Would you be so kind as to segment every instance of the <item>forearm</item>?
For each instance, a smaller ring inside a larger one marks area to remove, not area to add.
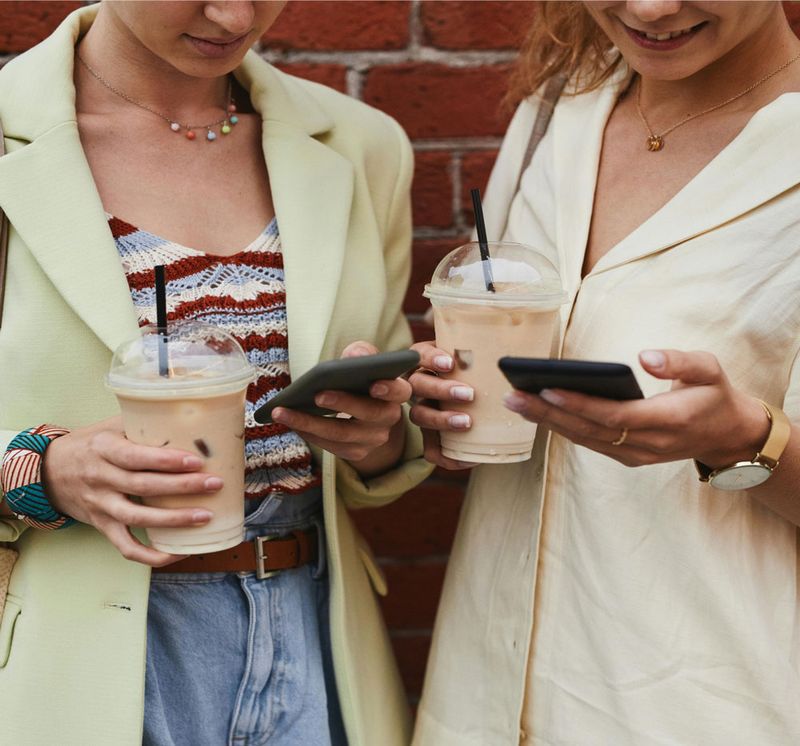
[[[788,444],[782,455],[778,466],[770,478],[763,484],[748,491],[748,494],[796,526],[800,526],[800,426],[794,424]]]

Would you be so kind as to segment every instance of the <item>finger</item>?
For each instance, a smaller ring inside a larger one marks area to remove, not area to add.
[[[131,471],[142,471],[179,472],[192,471],[202,468],[204,461],[197,455],[181,450],[167,447],[169,440],[162,446],[149,446],[136,444],[126,439],[122,433],[104,431],[92,437],[90,444],[103,458],[120,468]]]
[[[447,373],[453,370],[454,362],[452,356],[447,352],[435,346],[433,341],[412,344],[411,349],[416,350],[420,355],[420,363],[421,367],[434,371]]]
[[[174,562],[179,556],[163,552],[144,545],[130,533],[127,527],[119,523],[111,522],[98,527],[126,559],[155,567],[160,566]]]
[[[441,445],[438,433],[430,430],[422,430],[423,436],[424,456],[427,461],[449,470],[459,470],[472,468],[478,464],[467,462],[452,459],[443,455],[441,451]]]
[[[363,443],[375,447],[380,444],[380,433],[388,434],[389,425],[395,423],[400,416],[400,411],[398,405],[390,405],[380,402],[375,404],[396,408],[397,416],[393,422],[382,426],[352,418],[328,417],[313,415],[280,407],[275,409],[272,414],[273,420],[284,425],[297,433],[304,438],[310,438],[318,445],[323,441],[348,445]],[[328,448],[333,452],[337,450]]]
[[[639,355],[640,362],[647,372],[659,379],[676,380],[688,385],[716,384],[721,382],[725,377],[717,358],[711,353],[699,351],[693,352],[687,352],[676,350],[644,350]]]
[[[443,411],[421,402],[411,406],[409,416],[412,422],[422,428],[438,431],[461,431],[468,430],[472,424],[471,418],[468,414],[452,411]]]
[[[609,427],[570,411],[564,406],[558,406],[550,402],[545,397],[514,391],[504,397],[504,402],[507,408],[532,421],[543,424],[563,434],[571,440],[575,441],[579,440],[584,441],[589,440],[610,443],[619,438],[622,425]]]
[[[365,396],[361,396],[337,391],[325,391],[315,395],[315,403],[319,406],[337,412],[344,412],[363,422],[375,425],[392,425],[401,417],[401,410],[397,403],[384,401]]]
[[[103,472],[94,482],[94,486],[109,486],[119,493],[136,495],[144,497],[155,496],[175,496],[217,492],[221,489],[224,483],[220,477],[201,472],[197,472],[181,474],[165,474],[157,472],[137,471],[128,471],[109,466],[107,473]]]
[[[370,388],[370,397],[397,404],[401,404],[406,402],[411,398],[413,391],[411,384],[406,380],[401,378],[376,381]]]
[[[299,430],[296,431],[303,439],[341,458],[355,462],[360,461],[368,456],[377,448],[388,441],[389,432],[386,428],[376,429],[354,426],[345,421],[341,433],[334,433],[334,437],[323,437],[316,433]]]
[[[120,495],[115,499],[110,499],[105,504],[108,515],[118,522],[126,526],[143,527],[187,527],[207,524],[213,516],[212,512],[206,509],[189,507],[178,509],[166,509],[139,505]]]
[[[379,352],[378,348],[368,342],[361,340],[348,344],[344,349],[341,355],[341,358],[347,358],[371,355]]]
[[[444,401],[474,401],[474,389],[468,385],[455,381],[438,377],[422,371],[418,371],[410,376],[409,380],[415,396],[422,399],[430,399]]]

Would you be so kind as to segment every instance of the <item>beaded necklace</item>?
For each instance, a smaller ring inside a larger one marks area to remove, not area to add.
[[[221,134],[226,135],[230,133],[233,125],[238,124],[238,119],[236,106],[232,99],[232,90],[230,77],[228,81],[226,103],[224,107],[225,116],[215,121],[201,125],[193,125],[179,122],[174,118],[167,116],[145,104],[135,100],[109,83],[78,54],[78,59],[93,77],[112,92],[126,101],[155,115],[166,121],[172,131],[178,133],[185,130],[185,137],[189,140],[196,140],[195,130],[206,130],[206,140],[212,142],[218,138],[214,128],[220,126]]]

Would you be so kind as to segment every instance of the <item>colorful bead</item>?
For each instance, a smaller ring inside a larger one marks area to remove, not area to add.
[[[171,130],[174,132],[179,132],[180,128],[180,124],[176,122],[172,122],[170,125]]]
[[[232,115],[229,120],[231,125],[234,125],[238,123],[238,118],[236,115]]]
[[[194,131],[192,130],[188,130],[186,134],[187,139],[192,140],[194,140],[196,136]]]
[[[222,125],[221,130],[222,134],[226,135],[231,132],[231,128],[227,123]]]
[[[232,113],[237,111],[236,105],[232,102],[228,105],[227,109],[229,113]]]
[[[207,141],[211,141],[215,140],[217,136],[213,131],[209,130],[207,134]]]

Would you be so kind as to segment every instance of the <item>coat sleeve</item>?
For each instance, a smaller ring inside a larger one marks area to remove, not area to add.
[[[413,153],[406,135],[394,120],[389,120],[395,135],[396,146],[399,150],[397,173],[384,236],[384,262],[387,284],[386,298],[378,330],[376,345],[383,351],[395,350],[410,346],[412,339],[402,307],[410,276],[412,224],[411,218],[410,187],[413,171]],[[382,506],[396,499],[425,479],[434,468],[422,458],[422,438],[420,430],[408,420],[409,406],[403,407],[406,432],[405,449],[399,465],[386,473],[364,481],[356,470],[342,459],[337,459],[337,490],[348,506],[353,508]]]

